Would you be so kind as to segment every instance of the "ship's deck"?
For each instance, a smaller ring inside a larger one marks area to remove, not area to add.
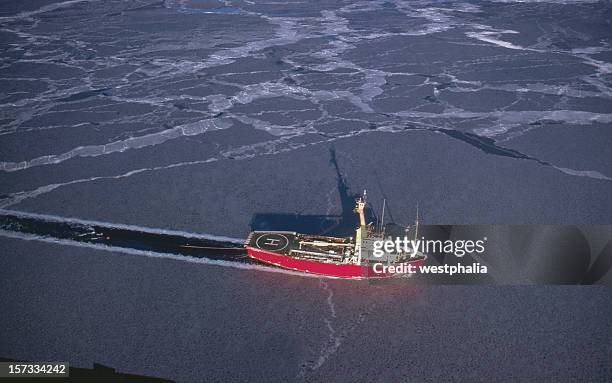
[[[250,234],[245,244],[248,247],[258,249],[277,254],[300,259],[307,259],[333,263],[342,263],[351,262],[348,258],[353,258],[354,250],[354,245],[351,238],[339,238],[313,235],[309,235],[286,231],[257,231]],[[390,259],[375,258],[371,258],[364,254],[362,264],[390,263]],[[415,259],[410,260],[425,258],[424,256],[420,256]],[[356,258],[351,261],[356,263]]]
[[[247,239],[246,246],[264,250],[285,255],[289,255],[291,250],[294,248],[299,247],[299,239],[297,233],[293,232],[252,232]]]
[[[325,261],[342,262],[347,256],[346,251],[352,252],[353,245],[350,238],[341,238],[301,234],[293,232],[285,232],[281,231],[267,232],[253,232],[247,240],[246,246],[296,258],[325,258]]]

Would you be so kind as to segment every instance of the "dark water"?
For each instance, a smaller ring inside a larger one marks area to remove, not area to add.
[[[5,212],[0,215],[0,230],[31,235],[51,240],[67,240],[79,243],[141,251],[173,254],[215,260],[223,260],[235,262],[250,262],[242,243],[237,240],[219,238],[215,239],[199,236],[191,236],[187,233],[179,233],[147,232],[145,228],[130,228],[91,223],[76,222],[68,220],[52,220],[39,217]]]

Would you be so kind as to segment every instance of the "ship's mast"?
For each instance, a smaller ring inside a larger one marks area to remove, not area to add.
[[[354,210],[359,216],[359,226],[356,230],[355,250],[358,255],[358,264],[361,264],[362,241],[367,235],[365,215],[365,209],[367,196],[367,192],[368,191],[364,190],[363,196],[359,198],[356,202],[356,206]]]
[[[415,241],[417,240],[419,225],[419,206],[417,201],[416,212],[415,229]]]
[[[386,199],[383,199],[382,212],[381,216],[380,229],[380,233],[382,233],[383,238],[384,236],[384,223],[385,215]]]

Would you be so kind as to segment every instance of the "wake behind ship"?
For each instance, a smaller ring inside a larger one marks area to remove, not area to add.
[[[342,238],[314,235],[309,235],[286,231],[255,231],[250,234],[245,245],[249,257],[270,264],[287,269],[332,277],[356,279],[389,277],[397,275],[384,266],[417,267],[426,259],[425,255],[417,251],[405,252],[386,252],[381,256],[375,256],[374,243],[385,239],[384,228],[377,230],[371,225],[367,225],[365,219],[366,191],[356,202],[355,212],[359,215],[359,225],[355,232],[355,237]]]

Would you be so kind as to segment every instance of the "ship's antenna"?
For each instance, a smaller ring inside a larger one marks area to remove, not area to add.
[[[385,215],[386,199],[383,199],[383,203],[382,210],[380,226],[380,233],[381,231],[384,238],[384,223]]]
[[[419,220],[419,204],[417,200],[416,212],[415,229],[415,241],[416,241],[418,236]]]

